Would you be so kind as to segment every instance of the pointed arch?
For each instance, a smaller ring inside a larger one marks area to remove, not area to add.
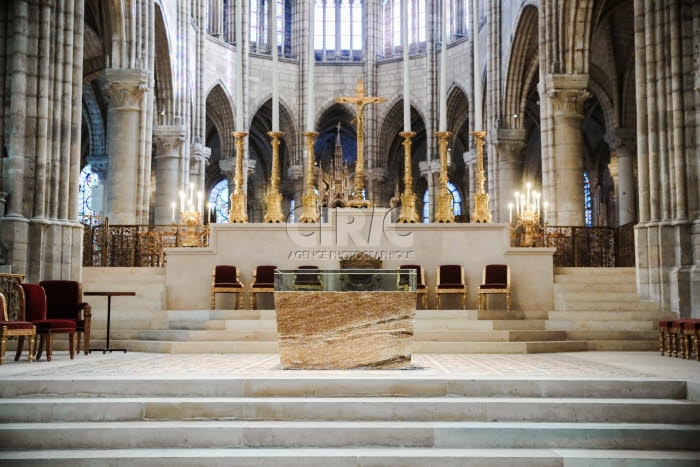
[[[173,76],[174,76],[171,43],[167,28],[165,15],[160,2],[155,2],[155,46],[154,69],[155,91],[155,102],[156,108],[154,113],[158,124],[163,125],[170,125],[174,124],[174,89]]]
[[[518,129],[524,127],[524,118],[517,118],[525,112],[527,95],[533,84],[534,79],[538,74],[539,59],[538,30],[538,12],[536,6],[528,5],[521,10],[508,57],[508,69],[505,87],[505,95],[503,111],[504,127]]]

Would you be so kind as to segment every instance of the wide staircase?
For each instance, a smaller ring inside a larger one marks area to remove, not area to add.
[[[495,297],[491,302],[493,310],[420,310],[416,312],[414,353],[529,353],[595,350],[641,351],[658,349],[656,328],[659,320],[675,318],[674,314],[660,312],[656,304],[640,302],[636,289],[634,268],[558,268],[554,277],[554,310],[504,311],[502,301]],[[136,290],[140,303],[146,303],[146,309],[134,309],[129,301],[135,298],[114,298],[113,305],[111,339],[111,347],[124,347],[134,351],[176,353],[277,353],[275,310],[165,310],[165,276],[156,269],[143,275],[135,270],[126,283],[119,281],[124,290]],[[104,303],[94,303],[93,347],[102,347],[106,332]],[[108,275],[103,278],[91,278],[90,288],[109,287],[114,278]],[[66,343],[57,342],[56,349],[64,348]],[[515,288],[514,293],[528,293]]]
[[[560,467],[652,465],[668,467],[700,465],[700,403],[687,400],[686,382],[641,377],[528,379],[436,376],[422,378],[402,372],[397,375],[338,372],[328,375],[316,375],[312,372],[296,372],[289,376],[209,378],[131,378],[7,377],[0,383],[0,465],[25,466],[96,466],[119,465],[148,466],[430,466],[507,466]]]

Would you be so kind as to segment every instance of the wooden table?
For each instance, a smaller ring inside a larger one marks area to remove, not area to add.
[[[106,347],[101,349],[89,349],[89,352],[96,351],[102,351],[104,355],[107,352],[118,351],[122,351],[126,354],[126,349],[123,348],[119,349],[112,349],[110,346],[110,332],[111,310],[111,296],[136,296],[135,292],[131,292],[103,291],[93,291],[91,292],[84,292],[83,295],[86,296],[105,296],[108,298],[107,319],[107,328]]]

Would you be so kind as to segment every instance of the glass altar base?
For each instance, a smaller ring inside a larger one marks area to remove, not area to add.
[[[276,270],[275,275],[275,303],[281,366],[285,369],[346,369],[357,368],[398,369],[410,366],[413,340],[413,325],[416,302],[416,271],[362,269],[308,270]]]

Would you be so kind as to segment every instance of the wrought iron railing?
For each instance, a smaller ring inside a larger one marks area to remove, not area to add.
[[[589,227],[567,226],[549,226],[544,229],[542,240],[543,244],[548,247],[554,247],[558,250],[554,253],[554,265],[558,267],[633,267],[635,263],[634,228],[634,222],[620,227]]]
[[[85,225],[83,244],[83,266],[120,267],[164,267],[166,262],[164,248],[183,246],[183,242],[196,236],[198,246],[209,246],[209,230],[208,225],[197,227],[194,232],[188,230],[187,226],[183,225],[110,225],[106,218],[100,225]]]

